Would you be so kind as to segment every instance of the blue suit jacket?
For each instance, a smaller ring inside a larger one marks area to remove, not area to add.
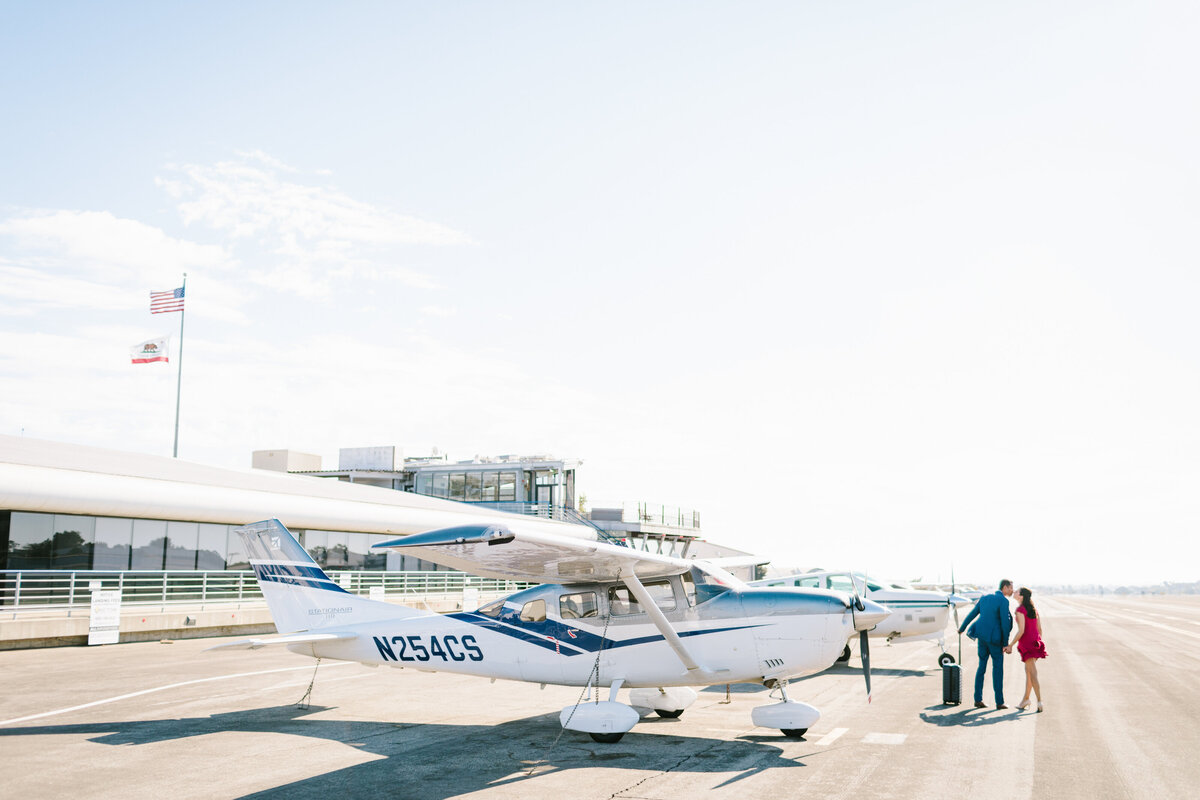
[[[997,590],[994,594],[982,596],[969,613],[959,629],[959,633],[964,631],[970,623],[978,617],[973,630],[976,639],[980,642],[993,645],[1008,645],[1013,623],[1008,600],[1002,592]]]

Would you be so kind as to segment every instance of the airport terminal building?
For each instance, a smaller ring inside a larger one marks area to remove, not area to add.
[[[646,549],[696,555],[740,554],[699,540],[698,515],[653,510],[641,504],[628,515],[621,509],[598,509],[598,521],[587,520],[574,510],[577,461],[540,456],[529,458],[506,456],[453,463],[432,457],[397,462],[394,448],[343,449],[338,470],[324,471],[314,457],[287,451],[259,451],[253,455],[257,468],[242,470],[218,468],[172,459],[16,437],[0,437],[0,570],[131,570],[245,570],[250,567],[234,527],[259,519],[277,517],[293,532],[316,561],[327,570],[436,570],[445,568],[400,553],[372,553],[369,545],[395,536],[479,520],[510,518],[511,512],[591,525]]]

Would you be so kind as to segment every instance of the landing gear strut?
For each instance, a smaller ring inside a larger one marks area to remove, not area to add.
[[[820,713],[816,708],[808,704],[792,701],[787,696],[787,680],[770,680],[766,685],[772,688],[779,687],[784,701],[772,705],[760,706],[752,709],[752,720],[757,727],[776,728],[789,738],[800,738],[820,719]]]

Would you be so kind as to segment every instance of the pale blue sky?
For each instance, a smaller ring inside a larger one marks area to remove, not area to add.
[[[1200,326],[1195,319],[1200,108],[1196,101],[1198,9],[1193,3],[636,3],[48,4],[0,2],[0,418],[5,433],[169,454],[175,397],[172,368],[128,365],[127,346],[176,328],[178,319],[147,314],[145,293],[189,279],[181,457],[245,467],[252,449],[289,447],[335,457],[338,447],[396,443],[419,455],[436,445],[454,456],[548,451],[585,459],[580,482],[594,504],[646,499],[700,509],[708,536],[798,565],[865,568],[895,578],[959,577],[1076,583],[1199,579]]]

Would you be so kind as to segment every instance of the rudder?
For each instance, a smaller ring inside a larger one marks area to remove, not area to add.
[[[287,633],[339,626],[388,617],[400,617],[420,615],[419,611],[402,606],[373,601],[350,593],[330,578],[303,548],[287,528],[277,518],[244,525],[235,529],[245,544],[250,563],[279,632]]]

